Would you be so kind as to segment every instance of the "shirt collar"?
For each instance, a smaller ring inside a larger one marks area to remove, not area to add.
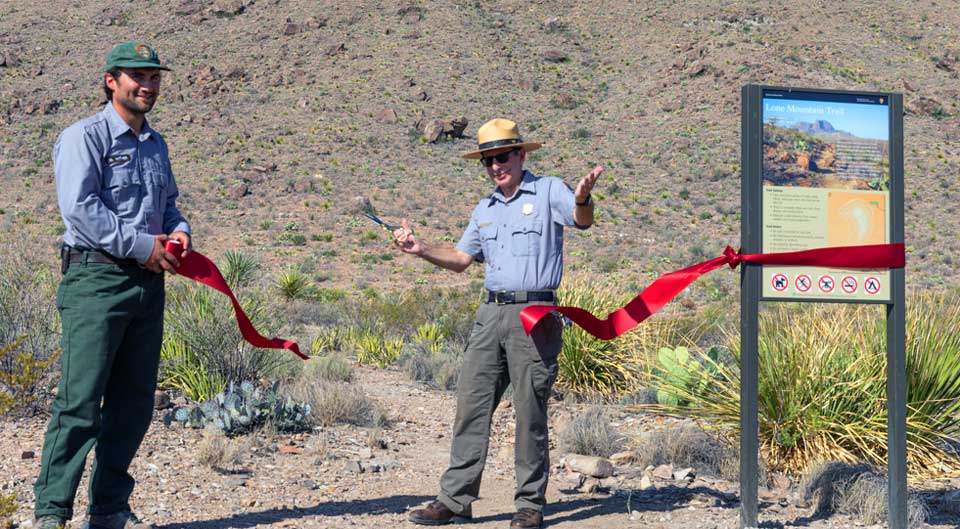
[[[509,202],[517,198],[522,193],[536,194],[536,183],[538,179],[534,174],[525,169],[517,192],[510,199],[506,199],[498,185],[489,196],[491,202],[498,200],[505,203]]]
[[[111,132],[111,136],[115,139],[128,132],[133,133],[133,129],[129,126],[117,112],[112,103],[108,102],[105,106],[102,112],[109,123]],[[152,137],[153,129],[149,126],[148,122],[145,118],[139,139],[140,141],[144,141]]]

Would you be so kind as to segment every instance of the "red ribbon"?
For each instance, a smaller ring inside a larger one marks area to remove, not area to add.
[[[659,310],[699,277],[726,264],[734,269],[742,262],[771,265],[810,266],[857,269],[896,268],[905,267],[905,252],[903,242],[894,244],[868,245],[822,248],[792,252],[761,254],[743,254],[727,246],[722,256],[661,276],[622,308],[610,313],[606,320],[600,320],[591,313],[579,307],[535,305],[523,309],[520,314],[525,331],[529,334],[539,321],[548,314],[556,310],[563,314],[591,335],[603,340],[609,340],[628,332],[644,320]]]
[[[183,257],[183,247],[177,241],[167,240],[165,247],[166,251],[172,254],[179,260],[180,266],[175,269],[178,274],[208,286],[228,296],[232,302],[241,334],[244,339],[253,346],[261,348],[286,349],[291,351],[304,360],[310,358],[301,353],[297,343],[275,337],[268,339],[258,333],[245,313],[220,272],[214,263],[200,253],[192,251]]]

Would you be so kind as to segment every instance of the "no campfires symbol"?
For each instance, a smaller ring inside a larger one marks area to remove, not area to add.
[[[864,283],[864,287],[865,291],[869,294],[877,294],[880,289],[880,280],[876,277],[870,276],[865,279]]]
[[[856,292],[858,287],[858,282],[856,278],[850,275],[842,277],[841,284],[842,291],[848,294],[852,294]]]
[[[835,286],[834,280],[832,276],[826,275],[821,275],[818,280],[818,287],[820,291],[824,293],[828,293],[832,292]]]
[[[789,284],[789,281],[786,275],[782,273],[778,273],[773,276],[771,282],[774,289],[779,292],[782,292],[786,290]]]
[[[810,276],[806,274],[801,274],[796,277],[795,286],[796,290],[802,293],[806,293],[811,289],[812,285],[812,280]]]

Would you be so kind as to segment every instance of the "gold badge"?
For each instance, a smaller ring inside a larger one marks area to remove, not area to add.
[[[526,216],[531,215],[534,211],[534,204],[532,203],[524,203],[522,207],[522,214]]]

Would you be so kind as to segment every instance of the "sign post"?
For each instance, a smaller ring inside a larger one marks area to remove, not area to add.
[[[896,243],[903,243],[903,167],[902,98],[901,94],[802,89],[748,85],[742,89],[742,214],[741,241],[744,253],[788,252],[814,248]],[[886,304],[887,308],[887,390],[888,424],[889,529],[906,529],[906,403],[904,269],[856,270],[744,264],[741,274],[741,528],[757,528],[758,504],[758,310],[760,301],[828,302]]]

